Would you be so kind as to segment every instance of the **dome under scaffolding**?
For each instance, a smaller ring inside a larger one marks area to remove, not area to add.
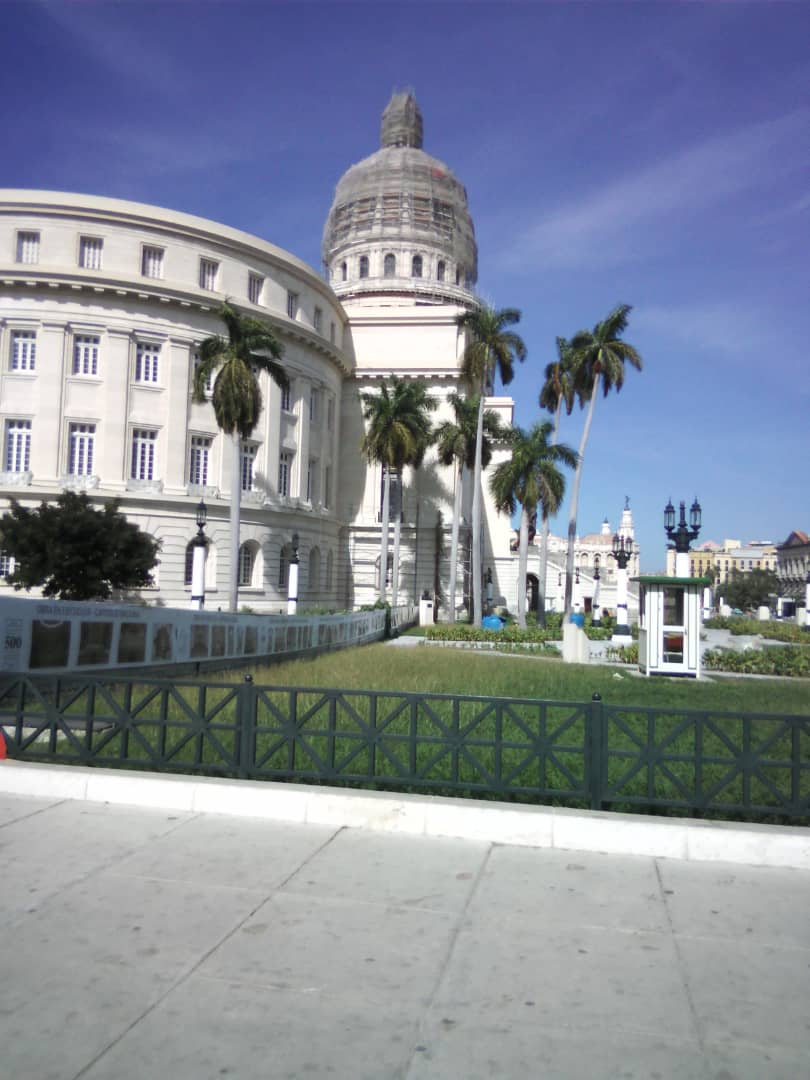
[[[421,297],[427,303],[469,303],[477,277],[477,247],[465,189],[446,164],[423,151],[423,118],[412,92],[394,93],[381,118],[381,149],[348,169],[339,181],[323,233],[322,256],[332,287],[341,298],[363,295],[396,294]]]

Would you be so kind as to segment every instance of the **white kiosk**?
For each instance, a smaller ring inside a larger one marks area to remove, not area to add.
[[[639,670],[646,675],[660,674],[700,678],[700,642],[702,591],[710,583],[708,578],[653,576],[643,576],[632,579],[639,584]]]

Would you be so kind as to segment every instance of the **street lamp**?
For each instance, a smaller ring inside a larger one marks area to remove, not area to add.
[[[592,627],[601,627],[600,587],[601,576],[599,564],[594,567],[594,590],[592,602]]]
[[[675,566],[675,577],[690,577],[690,569],[688,556],[691,542],[697,539],[702,524],[702,509],[696,497],[690,508],[688,526],[686,518],[685,500],[680,502],[679,520],[676,527],[674,507],[670,498],[664,512],[664,527],[671,547],[676,551]]]
[[[575,570],[573,593],[573,611],[578,612],[581,606],[580,595],[580,569],[578,565]]]
[[[191,609],[200,610],[204,607],[205,599],[205,570],[206,550],[208,542],[204,532],[204,528],[207,521],[207,506],[202,498],[197,506],[195,518],[198,531],[192,542],[193,548],[191,591]]]
[[[493,584],[492,569],[491,567],[487,569],[486,582],[486,595],[487,609],[488,613],[491,612],[493,597]]]
[[[292,535],[291,543],[292,553],[290,557],[290,561],[288,579],[288,588],[287,615],[295,615],[297,611],[299,576],[299,534],[295,531]]]
[[[622,644],[628,644],[633,641],[628,622],[628,577],[627,568],[633,554],[633,541],[630,537],[620,536],[617,532],[612,539],[612,549],[608,556],[615,558],[617,565],[616,602],[616,623],[612,637],[612,642]]]

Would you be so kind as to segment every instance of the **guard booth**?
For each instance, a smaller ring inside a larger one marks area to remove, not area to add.
[[[700,677],[700,642],[702,591],[710,582],[710,578],[692,578],[657,576],[643,576],[632,579],[639,584],[639,670],[645,674],[677,675],[695,678]]]

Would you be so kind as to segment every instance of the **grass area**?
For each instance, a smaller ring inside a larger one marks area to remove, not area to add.
[[[810,688],[808,684],[779,680],[644,678],[620,666],[572,665],[540,657],[520,657],[425,646],[402,648],[376,644],[312,658],[281,662],[251,669],[255,683],[282,686],[391,690],[542,699],[560,701],[588,701],[596,691],[606,703],[681,708],[810,714]],[[245,672],[233,672],[233,681],[242,681]]]

